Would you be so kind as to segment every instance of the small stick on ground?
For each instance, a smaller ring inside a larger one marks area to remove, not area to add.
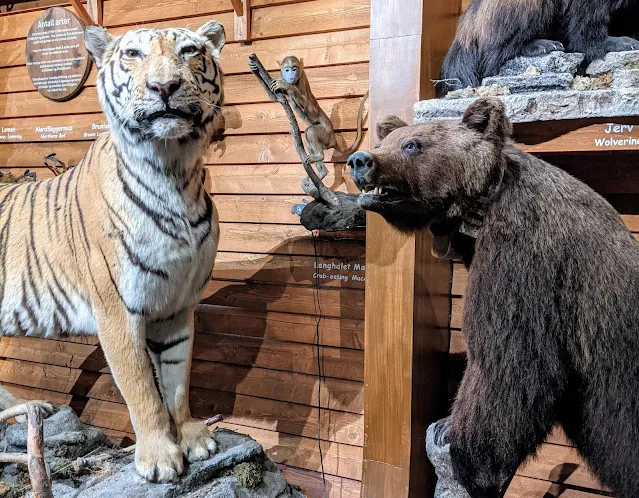
[[[220,414],[218,414],[208,419],[204,422],[207,427],[209,427],[213,425],[222,421],[223,420],[223,416]]]
[[[311,164],[310,158],[306,152],[297,120],[287,99],[283,94],[280,93],[272,94],[284,109],[291,126],[291,133],[293,136],[296,150],[300,158],[305,171],[317,189],[319,198],[324,200],[325,203],[332,206],[338,206],[339,202],[335,194],[327,188],[319,178]],[[252,64],[257,70],[252,69],[253,73],[265,83],[269,89],[273,79],[263,66],[256,54],[250,54],[249,59]]]
[[[28,425],[27,432],[27,451],[29,475],[34,496],[34,498],[53,498],[51,483],[47,470],[44,455],[43,413],[38,405],[29,403],[27,406]]]
[[[28,463],[28,456],[24,454],[12,453],[0,453],[0,463],[17,463],[27,465]]]

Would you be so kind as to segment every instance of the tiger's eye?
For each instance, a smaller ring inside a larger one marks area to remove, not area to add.
[[[139,50],[135,49],[128,49],[125,51],[125,55],[129,58],[137,58],[141,56],[141,52]]]
[[[192,45],[190,45],[183,47],[180,51],[182,55],[190,55],[194,54],[198,52],[198,48],[196,46]]]

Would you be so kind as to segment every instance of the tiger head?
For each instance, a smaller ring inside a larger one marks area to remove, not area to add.
[[[97,86],[101,104],[114,130],[126,134],[133,139],[154,140],[196,140],[210,135],[223,102],[222,76],[219,66],[219,55],[225,43],[224,27],[216,21],[209,21],[195,32],[185,29],[139,29],[130,31],[114,38],[107,30],[97,26],[87,27],[85,33],[85,45],[99,69]]]

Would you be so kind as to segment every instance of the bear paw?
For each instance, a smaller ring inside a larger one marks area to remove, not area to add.
[[[526,45],[522,48],[521,55],[527,57],[536,57],[545,55],[550,53],[554,51],[565,51],[563,44],[557,41],[542,39],[538,39]]]

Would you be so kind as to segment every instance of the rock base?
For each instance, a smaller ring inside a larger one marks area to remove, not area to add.
[[[90,454],[95,455],[118,448],[100,430],[83,424],[69,407],[62,407],[59,411],[44,421],[45,456],[53,482],[53,493],[55,498],[106,498],[121,497],[150,498],[172,498],[176,497],[199,498],[306,498],[300,490],[289,485],[277,467],[265,454],[261,445],[248,436],[223,429],[215,429],[212,434],[218,445],[218,453],[206,461],[190,464],[178,483],[166,484],[150,484],[138,475],[135,469],[133,454],[98,463],[88,469],[76,470],[73,465],[76,459]],[[25,466],[16,464],[5,464],[2,468],[0,479],[0,497],[5,498],[31,497],[28,473]],[[0,445],[9,452],[26,453],[26,424],[17,423],[12,425],[0,424]]]
[[[415,105],[416,123],[461,118],[466,108],[479,96],[495,95],[504,103],[508,115],[514,123],[590,118],[639,116],[639,51],[609,53],[604,59],[592,62],[583,75],[576,74],[584,57],[580,54],[556,52],[540,57],[518,57],[505,64],[500,71],[500,75],[484,79],[482,87],[457,90],[449,93],[444,98],[422,101]]]

